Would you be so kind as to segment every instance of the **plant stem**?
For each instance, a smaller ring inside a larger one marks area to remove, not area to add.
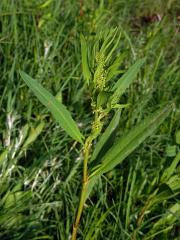
[[[85,201],[85,197],[87,189],[88,179],[88,166],[87,168],[89,155],[92,139],[91,141],[91,137],[87,138],[84,147],[84,154],[83,171],[83,180],[81,194],[80,198],[79,205],[75,221],[73,227],[72,235],[71,240],[76,240],[77,236],[78,227],[82,213]]]

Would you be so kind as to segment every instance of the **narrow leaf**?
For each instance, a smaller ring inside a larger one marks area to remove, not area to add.
[[[136,75],[145,61],[145,58],[138,60],[134,65],[130,67],[128,71],[117,81],[112,90],[112,91],[116,91],[122,95],[126,89],[126,88],[130,87],[129,86],[136,76]]]
[[[172,175],[175,171],[176,168],[180,161],[180,152],[179,152],[174,159],[169,167],[166,169],[165,170],[161,178],[161,182],[166,182]]]
[[[147,137],[151,135],[164,120],[168,115],[169,114],[171,109],[171,105],[169,106],[164,108],[155,112],[155,113],[148,117],[143,121],[139,124],[126,135],[122,137],[117,141],[115,145],[113,145],[103,158],[102,163],[91,171],[92,173],[89,178],[91,178],[95,176],[100,176],[114,168],[116,165],[120,163],[142,143]]]
[[[115,76],[116,76],[120,73],[122,73],[122,70],[119,69],[121,64],[124,59],[125,55],[125,53],[122,53],[117,57],[116,58],[112,64],[108,69],[107,81],[111,79]]]
[[[100,52],[105,54],[105,52],[113,42],[117,34],[118,30],[116,27],[115,29],[113,29],[107,32],[107,36],[104,35],[103,38],[104,36],[104,41],[100,50]]]
[[[176,143],[179,144],[180,144],[180,129],[176,134]]]
[[[166,230],[165,226],[170,226],[171,229],[173,227],[173,223],[177,220],[179,220],[180,214],[180,205],[179,203],[175,203],[169,208],[165,214],[163,214],[161,218],[154,224],[152,228],[144,239],[153,239],[154,235],[156,234],[158,229]]]
[[[44,127],[45,123],[43,122],[41,122],[36,128],[32,128],[30,133],[27,139],[24,143],[22,147],[23,149],[28,147],[28,145],[29,145],[35,141],[42,131]]]
[[[80,35],[81,47],[82,63],[83,75],[88,84],[89,84],[89,81],[91,77],[91,73],[89,69],[88,62],[88,50],[86,41],[83,35],[82,34]]]
[[[121,34],[119,34],[117,39],[115,43],[114,44],[114,45],[108,54],[108,56],[106,58],[106,62],[108,62],[112,56],[114,51],[116,50],[118,45],[119,45],[120,37],[121,39]],[[116,32],[115,35],[116,37]],[[114,38],[113,39],[114,41]]]
[[[78,128],[75,122],[72,118],[70,113],[62,103],[61,103],[39,83],[35,80],[30,77],[29,75],[22,71],[20,71],[20,74],[22,78],[29,87],[34,93],[41,103],[47,107],[51,112],[54,117],[58,122],[63,129],[74,139],[82,143],[82,139],[83,137]]]
[[[1,166],[5,161],[8,155],[8,149],[4,150],[1,154],[0,152],[0,168]]]
[[[171,191],[176,192],[180,193],[180,174],[175,174],[168,180],[167,185],[173,190]]]

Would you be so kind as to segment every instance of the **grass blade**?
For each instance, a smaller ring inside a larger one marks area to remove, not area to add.
[[[158,234],[157,230],[161,229],[162,231],[166,231],[166,228],[164,227],[170,227],[169,231],[173,226],[173,223],[179,219],[180,215],[180,205],[179,203],[175,203],[168,209],[167,210],[166,214],[165,214],[154,224],[152,228],[149,232],[144,239],[150,239],[154,238],[154,236]]]
[[[80,35],[81,47],[82,63],[83,74],[85,79],[89,85],[89,81],[91,77],[91,73],[89,69],[88,62],[88,50],[86,41],[84,36],[82,34]]]
[[[75,122],[72,118],[70,113],[62,103],[61,103],[50,93],[39,83],[35,80],[30,77],[29,75],[22,71],[20,71],[20,74],[22,78],[29,87],[34,93],[41,103],[47,107],[51,112],[54,117],[62,128],[74,139],[81,143],[82,143],[82,139],[83,137],[78,128]]]
[[[175,171],[176,168],[180,161],[180,152],[179,152],[174,159],[171,164],[164,172],[161,178],[161,182],[165,182],[172,176]]]
[[[32,128],[30,133],[27,139],[24,143],[22,147],[22,149],[24,149],[28,147],[28,145],[29,145],[35,141],[42,131],[44,127],[45,123],[43,122],[41,122],[36,128]]]

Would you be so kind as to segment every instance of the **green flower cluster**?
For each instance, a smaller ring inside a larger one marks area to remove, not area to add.
[[[106,82],[107,72],[105,69],[105,57],[103,53],[99,52],[96,55],[96,62],[97,66],[96,70],[94,74],[94,83],[96,87],[99,91],[103,91],[105,87]]]

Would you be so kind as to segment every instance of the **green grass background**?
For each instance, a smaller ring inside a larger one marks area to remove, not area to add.
[[[81,185],[82,165],[83,154],[80,150],[80,146],[73,141],[53,120],[50,114],[39,102],[23,82],[19,75],[19,69],[23,70],[43,84],[48,90],[67,106],[84,134],[88,134],[92,118],[89,92],[82,76],[80,41],[80,33],[92,37],[101,30],[113,27],[118,27],[122,33],[120,45],[117,51],[123,54],[123,61],[120,67],[124,73],[137,59],[146,56],[148,60],[122,99],[124,103],[128,102],[130,106],[122,112],[117,134],[124,134],[148,114],[155,111],[159,106],[174,101],[174,109],[158,130],[149,138],[120,165],[106,175],[99,181],[85,207],[81,221],[78,239],[116,240],[139,239],[179,239],[180,233],[180,206],[179,201],[180,185],[179,166],[175,170],[170,183],[160,185],[160,179],[165,169],[169,167],[179,150],[178,132],[180,128],[180,72],[179,68],[180,40],[180,1],[147,0],[143,1],[137,0],[82,1],[72,0],[61,1],[53,0],[23,0],[19,1],[11,0],[1,0],[0,5],[0,118],[0,239],[50,239],[67,240],[70,236],[73,222],[78,204]]]

